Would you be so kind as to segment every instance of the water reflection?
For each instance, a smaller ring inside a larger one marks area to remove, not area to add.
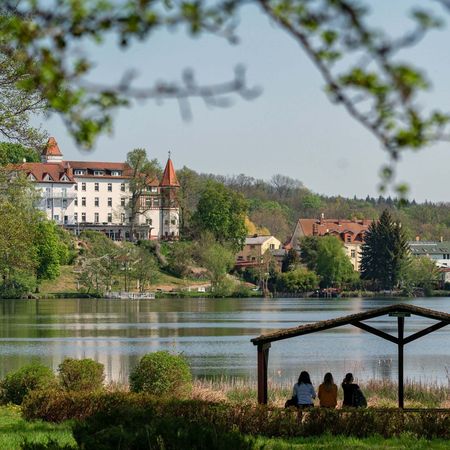
[[[108,380],[126,381],[130,369],[143,353],[164,349],[183,353],[189,358],[195,376],[221,376],[225,375],[252,378],[256,377],[256,350],[250,342],[251,338],[274,330],[337,317],[391,304],[390,300],[371,300],[281,299],[276,300],[246,299],[165,299],[149,301],[68,299],[64,300],[3,300],[0,309],[0,376],[32,360],[39,360],[55,369],[64,357],[93,358],[104,364]],[[269,371],[272,380],[281,382],[295,379],[301,369],[308,369],[317,384],[326,371],[332,371],[338,381],[349,370],[361,378],[395,379],[397,371],[396,345],[347,325],[333,330],[272,343]],[[405,346],[405,375],[410,379],[447,382],[450,368],[449,326]],[[415,299],[413,304],[450,313],[450,298],[440,299]],[[396,334],[396,319],[391,317],[371,319],[370,324],[388,333]],[[427,319],[411,317],[406,320],[405,336],[426,327],[433,322]]]

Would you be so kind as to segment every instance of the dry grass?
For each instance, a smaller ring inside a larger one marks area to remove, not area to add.
[[[204,400],[224,401],[232,403],[247,403],[256,404],[257,398],[257,390],[256,381],[237,378],[222,377],[213,379],[197,379],[194,384],[192,398]],[[405,406],[413,408],[450,408],[450,384],[446,386],[433,383],[428,384],[408,381],[405,384]],[[389,381],[372,380],[366,383],[361,383],[361,387],[368,400],[368,406],[381,408],[397,407],[397,385]],[[291,397],[292,385],[269,382],[269,403],[274,406],[282,407],[287,399]],[[342,394],[339,389],[338,399],[341,400]]]

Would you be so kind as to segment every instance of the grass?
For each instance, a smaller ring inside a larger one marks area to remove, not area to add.
[[[21,418],[20,411],[20,407],[14,406],[2,406],[0,409],[0,449],[11,450],[21,449],[22,445],[25,441],[35,443],[45,443],[51,440],[55,441],[61,445],[69,445],[76,449],[76,444],[71,431],[69,424],[53,424],[41,421],[36,421],[28,422]]]
[[[380,436],[362,439],[349,437],[324,435],[320,437],[285,439],[273,439],[258,437],[257,444],[264,445],[264,450],[330,450],[341,449],[345,450],[356,449],[399,449],[417,450],[434,449],[448,449],[449,445],[448,441],[437,439],[432,440],[420,439],[407,435],[403,435],[398,438],[394,438],[386,439]]]
[[[43,294],[72,293],[78,292],[77,289],[76,275],[74,272],[75,266],[61,266],[61,272],[59,277],[55,280],[44,280],[40,287],[40,292]]]
[[[228,401],[232,403],[256,403],[257,395],[256,382],[239,378],[222,377],[213,379],[197,379],[194,384],[193,394],[195,398],[216,401]],[[450,385],[428,384],[406,381],[405,386],[405,408],[450,408]],[[389,381],[372,380],[366,383],[362,383],[361,387],[368,401],[368,406],[382,408],[397,407],[397,384]],[[293,387],[287,384],[269,383],[269,403],[275,406],[282,407],[287,399],[291,397]],[[342,397],[342,390],[338,389],[338,404]]]

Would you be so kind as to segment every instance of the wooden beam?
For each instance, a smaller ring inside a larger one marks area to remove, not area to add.
[[[398,344],[398,339],[395,337],[389,334],[375,328],[364,323],[357,321],[358,322],[353,322],[350,324],[370,333],[387,340],[396,344]]]
[[[420,331],[409,336],[404,339],[404,344],[407,344],[430,333],[439,329],[447,325],[449,325],[449,323],[445,322],[442,321],[434,324],[431,326]]]
[[[404,338],[404,323],[405,317],[397,317],[398,323],[398,405],[400,409],[404,409]]]
[[[270,343],[263,344],[259,344],[257,348],[257,364],[258,402],[260,404],[267,404],[268,398],[268,377],[267,373],[269,356]]]

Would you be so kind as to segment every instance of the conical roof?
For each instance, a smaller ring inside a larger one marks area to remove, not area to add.
[[[43,155],[48,156],[63,156],[60,150],[55,138],[51,136],[48,140],[47,144],[43,152]]]
[[[160,184],[161,187],[180,187],[173,165],[171,158],[169,157],[166,164],[162,178]]]

